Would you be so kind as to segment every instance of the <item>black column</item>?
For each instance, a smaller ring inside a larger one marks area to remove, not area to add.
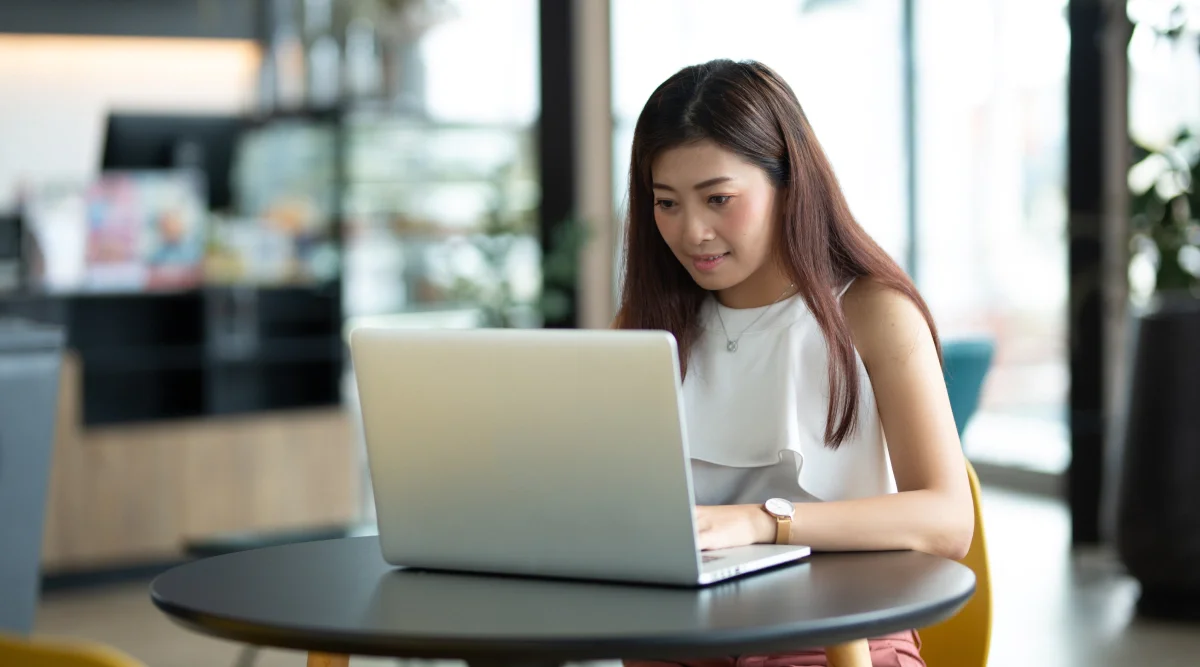
[[[1106,75],[1102,50],[1108,4],[1124,12],[1123,3],[1103,3],[1099,0],[1069,0],[1068,17],[1071,36],[1068,82],[1068,153],[1067,186],[1069,198],[1069,305],[1068,320],[1070,384],[1069,407],[1072,457],[1067,476],[1067,497],[1071,513],[1073,545],[1091,544],[1100,542],[1100,511],[1105,432],[1104,405],[1106,371],[1102,261],[1103,247],[1104,161],[1109,152],[1120,148],[1106,144],[1104,129]]]
[[[539,158],[542,194],[540,213],[540,235],[543,251],[550,252],[559,236],[559,230],[575,214],[577,205],[575,133],[577,113],[573,91],[574,56],[572,46],[574,16],[573,2],[566,0],[540,0],[540,38],[541,110],[539,140]],[[546,320],[545,326],[549,328],[572,328],[576,326],[578,312],[575,284],[561,290],[571,302],[564,316]]]

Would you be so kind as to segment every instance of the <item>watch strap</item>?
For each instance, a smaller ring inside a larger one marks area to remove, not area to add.
[[[785,545],[790,543],[790,537],[792,521],[792,517],[780,516],[775,516],[777,527],[775,544],[780,545]]]

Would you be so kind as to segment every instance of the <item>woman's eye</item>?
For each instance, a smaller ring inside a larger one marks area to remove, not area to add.
[[[672,200],[660,199],[655,202],[656,206],[662,209],[667,210],[673,208],[675,204]]]
[[[722,205],[728,202],[731,197],[727,195],[716,195],[709,197],[709,203],[717,205]]]

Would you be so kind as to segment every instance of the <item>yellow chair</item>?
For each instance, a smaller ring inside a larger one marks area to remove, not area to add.
[[[141,663],[123,653],[110,647],[91,642],[61,639],[16,637],[11,635],[0,634],[0,665],[16,667],[146,667]]]
[[[928,667],[986,667],[989,652],[992,626],[992,606],[990,574],[984,532],[980,486],[978,478],[971,464],[966,462],[973,498],[975,522],[973,538],[967,554],[960,562],[972,569],[976,577],[976,590],[973,596],[955,616],[941,623],[919,631],[921,642],[921,654]]]

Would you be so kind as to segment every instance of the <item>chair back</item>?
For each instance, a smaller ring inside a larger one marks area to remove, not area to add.
[[[942,346],[944,371],[943,371],[952,410],[960,437],[978,406],[984,381],[991,365],[994,354],[994,344],[990,339],[965,339],[945,341]]]
[[[145,667],[142,663],[115,649],[97,643],[65,639],[29,638],[0,634],[0,665],[28,667]]]
[[[976,589],[974,595],[956,615],[939,624],[919,630],[921,641],[921,654],[928,667],[986,667],[989,653],[993,618],[991,582],[982,512],[980,485],[973,467],[966,463],[973,499],[975,522],[971,545],[965,557],[959,561],[971,569],[976,577]]]

